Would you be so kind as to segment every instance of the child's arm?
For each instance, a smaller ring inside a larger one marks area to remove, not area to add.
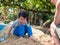
[[[10,35],[12,28],[9,28],[8,32],[7,33],[6,37],[7,39]]]
[[[17,23],[19,22],[16,21],[14,22],[13,23],[9,28],[7,33],[6,38],[8,38],[10,34],[12,29],[17,27],[19,25]]]
[[[8,38],[12,29],[11,27],[6,35],[6,33],[4,33],[4,35],[0,38],[0,42],[1,42]]]

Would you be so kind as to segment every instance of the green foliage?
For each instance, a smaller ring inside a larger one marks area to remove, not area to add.
[[[41,11],[51,11],[49,10],[54,9],[54,7],[51,3],[50,0],[37,0],[39,1],[35,0],[1,0],[0,3],[1,3],[0,6],[7,6],[12,7],[21,6],[27,9],[31,9]]]
[[[33,14],[34,15],[32,11],[30,11],[29,14],[30,17],[33,18]]]
[[[38,17],[41,18],[43,17],[42,13],[37,13]]]
[[[8,19],[13,21],[17,19],[17,15],[13,14],[8,14],[7,17]]]
[[[54,17],[54,16],[50,14],[45,14],[47,15],[43,15],[43,18],[44,22],[49,19],[52,21],[53,21]]]
[[[50,27],[50,25],[52,21],[50,19],[48,20],[43,23],[43,27]]]
[[[47,21],[49,18],[52,22],[54,18],[54,15],[49,14],[45,15],[47,16]]]
[[[37,14],[38,12],[37,17],[38,19],[37,20],[41,19],[39,18],[43,18],[44,22],[49,19],[52,21],[53,21],[53,18],[52,13],[56,12],[55,11],[55,6],[51,4],[51,0],[37,0],[39,1],[35,0],[1,0],[0,3],[0,7],[6,6],[5,7],[15,8],[19,7],[21,9],[25,9],[29,11],[30,9],[33,10],[35,11],[34,12],[37,11],[38,11]],[[17,17],[17,15],[11,14],[8,13],[7,18],[10,20],[14,21]],[[30,16],[30,17],[34,18],[33,17],[34,14],[33,13],[33,11],[29,12]],[[43,13],[40,12],[43,11]],[[45,12],[46,10],[47,14]],[[49,12],[49,13],[48,14],[48,12]],[[44,13],[46,14],[43,14]]]
[[[4,23],[7,24],[12,21],[10,20],[4,20]]]
[[[50,22],[51,22],[51,20],[48,20],[42,24],[45,25]]]

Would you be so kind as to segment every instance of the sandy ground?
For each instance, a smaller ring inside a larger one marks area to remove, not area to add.
[[[39,41],[35,42],[34,41],[27,38],[22,38],[15,36],[11,34],[9,38],[2,42],[0,42],[0,45],[52,45],[52,37],[50,35],[46,34],[45,34],[41,31],[37,29],[36,30],[33,26],[32,28],[33,32],[33,37],[37,38],[38,40]],[[11,24],[9,24],[4,30],[4,32],[3,30],[1,34],[0,32],[0,38],[3,34],[4,33],[7,31],[6,28],[8,29],[8,26],[9,28]]]

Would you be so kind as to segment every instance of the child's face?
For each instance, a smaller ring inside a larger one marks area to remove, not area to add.
[[[21,23],[25,23],[26,22],[26,18],[23,18],[21,15],[19,19],[18,17],[19,22]]]

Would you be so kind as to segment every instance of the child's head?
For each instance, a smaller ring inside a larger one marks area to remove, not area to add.
[[[58,0],[51,0],[51,1],[55,6]]]
[[[18,14],[18,18],[19,22],[24,23],[26,20],[28,16],[28,13],[25,11],[23,11]]]

